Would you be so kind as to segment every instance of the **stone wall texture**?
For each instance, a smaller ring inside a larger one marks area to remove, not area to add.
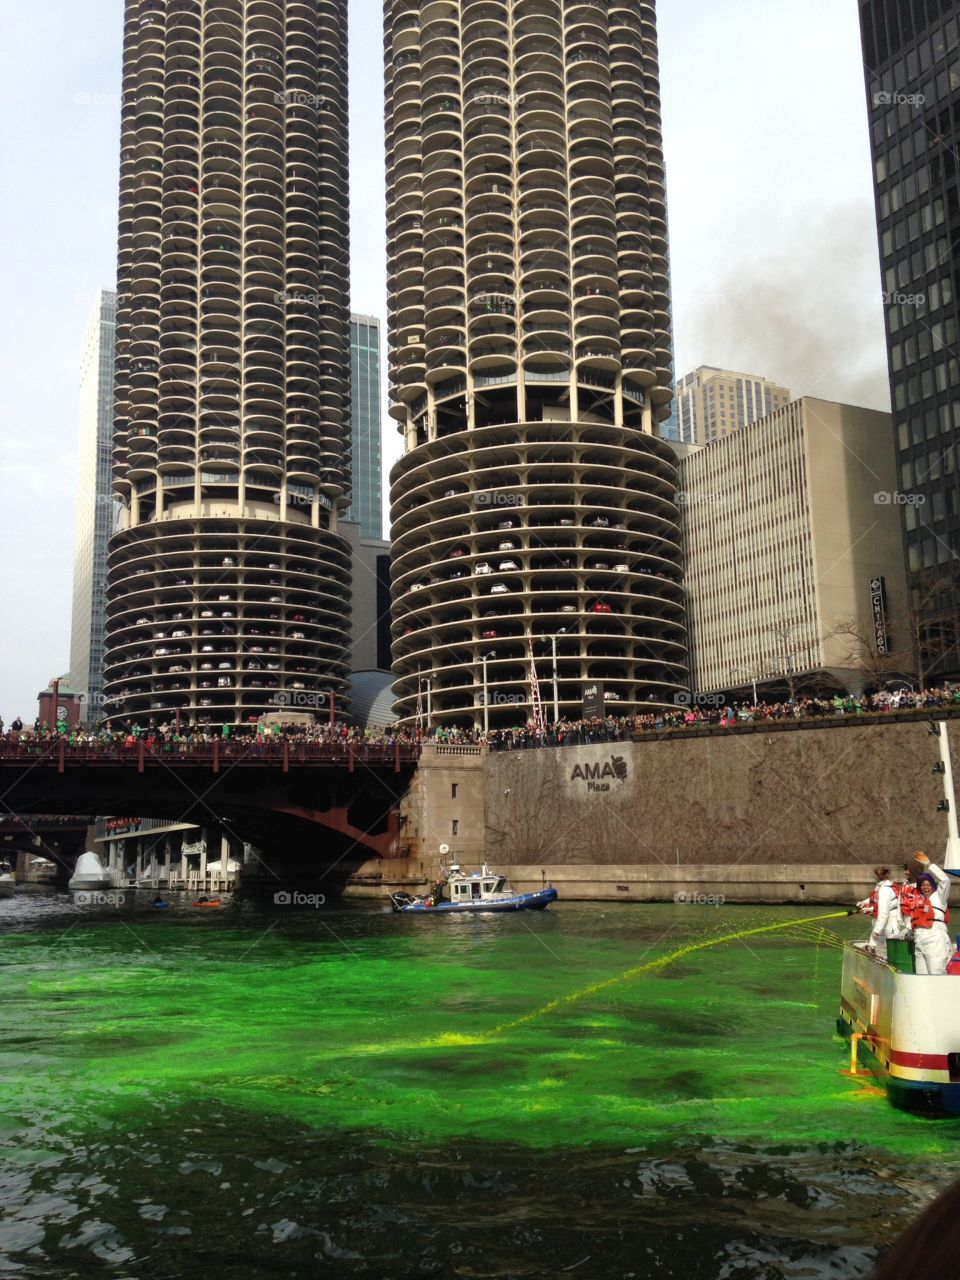
[[[852,719],[839,728],[806,729],[489,754],[485,771],[486,856],[493,863],[720,865],[870,863],[894,860],[898,866],[913,849],[925,849],[935,861],[945,848],[948,818],[936,808],[943,794],[941,777],[931,772],[939,757],[938,741],[925,722],[879,724]],[[960,725],[947,725],[953,757],[960,762]]]

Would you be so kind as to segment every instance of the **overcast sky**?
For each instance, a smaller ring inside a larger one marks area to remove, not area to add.
[[[879,277],[856,0],[666,0],[659,0],[663,110],[667,166],[678,373],[705,362],[778,378],[794,391],[888,409]],[[0,0],[0,45],[8,52],[0,92],[0,162],[6,198],[0,206],[6,297],[0,353],[3,419],[0,435],[0,510],[2,517],[0,661],[0,716],[34,718],[37,691],[69,665],[79,346],[97,289],[114,284],[122,0]],[[381,0],[351,0],[353,309],[385,317],[381,32]],[[385,458],[392,463],[400,449],[392,423],[385,422]]]

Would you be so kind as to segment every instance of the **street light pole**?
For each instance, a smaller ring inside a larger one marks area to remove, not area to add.
[[[485,736],[489,733],[488,695],[487,663],[488,657],[487,653],[481,656],[482,670],[482,691],[483,713],[483,730]]]
[[[58,709],[60,680],[59,677],[52,680],[52,689],[53,691],[50,728],[55,733],[58,727]]]
[[[756,706],[758,701],[757,694],[757,681],[755,671],[749,671],[742,669],[732,669],[729,673],[730,679],[739,682],[742,677],[746,677],[750,682],[752,686],[753,698],[753,705]]]
[[[552,661],[552,673],[554,697],[554,724],[556,725],[559,721],[559,701],[558,678],[557,651],[556,644],[559,635],[566,634],[566,628],[560,628],[558,633],[550,637],[551,641]]]

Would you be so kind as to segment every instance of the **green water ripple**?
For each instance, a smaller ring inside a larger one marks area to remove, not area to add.
[[[560,906],[549,921],[492,918],[478,929],[452,931],[443,920],[400,927],[393,919],[343,912],[289,929],[204,921],[108,920],[74,926],[64,938],[40,932],[0,938],[0,963],[8,992],[0,1043],[3,1113],[15,1113],[28,1102],[24,1087],[55,1097],[68,1089],[77,1125],[135,1116],[145,1099],[234,1105],[321,1128],[360,1128],[384,1135],[446,1140],[470,1136],[541,1146],[657,1140],[691,1129],[728,1139],[803,1144],[854,1134],[862,1142],[901,1151],[955,1157],[958,1122],[932,1123],[893,1111],[875,1089],[841,1075],[846,1053],[834,1033],[840,952],[783,934],[687,955],[668,970],[632,978],[565,1004],[562,999],[694,940],[731,927],[730,918],[685,907],[664,937],[664,908],[621,908],[620,913]],[[780,909],[733,914],[745,929],[788,918]],[[862,933],[862,921],[841,921],[836,933]]]

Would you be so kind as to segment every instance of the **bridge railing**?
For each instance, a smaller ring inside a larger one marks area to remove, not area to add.
[[[225,765],[259,765],[285,768],[314,765],[345,766],[352,769],[358,766],[397,766],[417,763],[420,753],[420,745],[406,742],[383,743],[303,741],[283,737],[260,740],[218,740],[200,743],[178,742],[148,743],[142,738],[131,743],[103,742],[72,744],[65,737],[14,741],[0,739],[0,765],[35,765],[45,762],[60,765],[129,765],[135,767],[191,765],[216,769]]]

